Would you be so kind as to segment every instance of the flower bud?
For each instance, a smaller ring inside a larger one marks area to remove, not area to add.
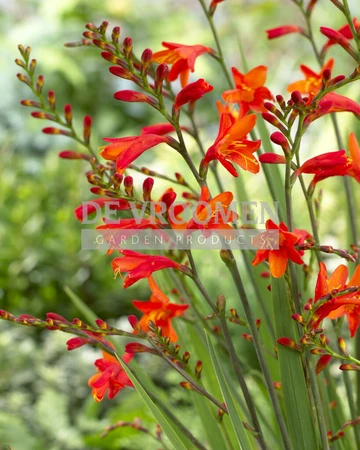
[[[57,119],[56,118],[54,115],[50,114],[40,111],[36,111],[31,113],[31,116],[38,119],[44,119],[53,121]]]
[[[112,42],[116,45],[117,45],[119,41],[120,33],[120,28],[121,27],[117,26],[113,28],[112,35],[111,34]]]
[[[282,147],[283,150],[286,156],[287,155],[290,153],[290,147],[288,141],[284,135],[280,132],[275,132],[271,134],[270,138],[272,142]]]
[[[291,98],[295,105],[300,105],[304,103],[303,100],[302,96],[300,92],[296,90],[297,91],[292,92],[291,94]]]
[[[68,131],[53,127],[46,127],[41,131],[45,134],[60,135],[72,136],[71,135],[70,131],[69,133]]]
[[[126,194],[131,198],[134,192],[133,179],[131,176],[126,176],[124,179],[124,186]]]
[[[132,40],[130,37],[126,37],[123,42],[123,52],[126,58],[128,59],[132,50]]]
[[[355,364],[343,364],[341,365],[340,365],[339,369],[343,371],[360,371],[360,366]]]
[[[161,65],[160,63],[156,70],[155,82],[160,85],[162,84],[167,77],[169,72],[169,69],[167,64],[163,63]]]
[[[95,24],[89,22],[89,23],[86,24],[85,27],[87,29],[94,32],[97,32],[98,30]]]
[[[49,90],[48,92],[48,96],[47,97],[50,107],[53,111],[56,109],[55,102],[56,101],[55,92],[53,90]]]
[[[30,78],[24,75],[24,74],[19,73],[16,75],[19,80],[24,83],[28,85],[29,86],[30,86],[31,82]]]
[[[201,374],[203,367],[202,361],[198,360],[195,366],[195,375],[197,379],[200,379],[201,378]]]
[[[39,75],[37,79],[36,86],[36,90],[38,94],[41,94],[43,86],[44,86],[44,77],[41,75]]]
[[[297,344],[292,340],[291,339],[286,337],[282,337],[277,340],[277,343],[281,345],[297,351],[301,353],[302,351],[302,350],[301,346]]]
[[[66,104],[64,107],[64,116],[67,124],[70,125],[71,125],[72,121],[72,108],[70,104]]]
[[[182,358],[186,365],[186,362],[187,364],[189,360],[191,355],[190,354],[189,352],[184,352],[183,356]]]
[[[349,355],[349,353],[347,351],[346,344],[343,338],[339,337],[338,340],[338,345],[340,350],[344,356],[348,357]]]
[[[30,74],[33,74],[36,68],[37,63],[36,59],[32,59],[29,65],[29,70]]]
[[[151,49],[148,48],[144,50],[141,56],[141,72],[144,73],[145,73],[146,70],[151,62],[153,53],[151,50]]]
[[[149,177],[145,179],[143,183],[143,197],[144,201],[151,201],[151,192],[153,188],[154,184],[154,179],[150,177]]]
[[[108,21],[103,21],[99,27],[97,28],[99,29],[97,29],[100,34],[105,35],[107,29],[109,24]]]
[[[84,117],[83,124],[83,133],[84,141],[88,144],[90,140],[91,130],[92,122],[92,118],[88,115]]]

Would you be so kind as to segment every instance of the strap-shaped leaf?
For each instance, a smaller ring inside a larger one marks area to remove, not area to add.
[[[286,414],[290,437],[294,450],[317,450],[319,447],[316,437],[312,417],[308,395],[300,353],[295,350],[279,345],[278,352],[281,376],[282,388]],[[287,337],[294,341],[297,341],[297,333],[295,329],[295,324],[291,317],[291,309],[284,278],[272,278],[271,285],[276,332],[276,338]]]
[[[239,414],[228,385],[218,359],[214,350],[210,337],[207,334],[207,339],[209,350],[210,355],[217,377],[220,388],[222,392],[223,396],[229,415],[231,421],[236,435],[237,441],[241,450],[252,450],[252,446],[241,418]]]
[[[164,432],[176,450],[187,450],[186,440],[181,438],[178,431],[172,426],[163,413],[159,408],[153,401],[149,396],[138,379],[120,358],[119,361],[123,368],[126,373],[134,385],[136,390]]]

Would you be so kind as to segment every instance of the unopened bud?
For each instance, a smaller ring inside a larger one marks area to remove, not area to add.
[[[36,86],[36,90],[39,95],[42,91],[42,89],[44,85],[44,77],[41,75],[39,75],[37,79]]]
[[[52,90],[50,90],[49,89],[47,98],[49,103],[50,108],[54,111],[56,109],[55,102],[56,101],[55,92]]]
[[[133,178],[130,176],[126,176],[124,179],[124,186],[126,194],[130,197],[132,197],[134,190],[133,182]]]
[[[197,379],[200,379],[201,378],[201,374],[203,367],[202,361],[198,360],[195,366],[195,375]]]
[[[292,92],[291,94],[291,98],[295,105],[301,105],[303,103],[303,99],[302,96],[300,92],[296,90],[297,91]]]
[[[144,73],[148,67],[152,59],[153,51],[152,53],[151,49],[148,48],[144,50],[141,56],[141,71]]]
[[[188,362],[190,358],[190,353],[188,352],[184,352],[183,356],[182,358],[185,363],[189,363]]]
[[[19,80],[24,83],[30,86],[31,82],[29,77],[28,77],[23,74],[19,73],[16,75]]]
[[[164,63],[163,63],[159,65],[156,70],[156,75],[155,79],[156,83],[161,84],[162,84],[165,79],[167,78],[169,71],[168,65]]]
[[[285,101],[282,95],[276,95],[276,100],[278,103],[281,109],[284,110],[286,107]]]
[[[293,314],[292,317],[292,319],[299,323],[301,325],[305,325],[305,324],[304,320],[302,316],[298,314]]]
[[[132,50],[132,39],[130,37],[126,37],[123,42],[123,51],[126,58],[128,59]]]
[[[98,30],[95,24],[91,23],[87,23],[85,26],[85,28],[91,31],[95,32],[99,31]]]
[[[290,147],[288,141],[284,135],[280,132],[275,132],[271,134],[270,138],[272,142],[282,147],[283,150],[285,154],[289,154],[290,152]]]
[[[344,356],[348,357],[349,355],[347,351],[346,344],[343,338],[339,337],[338,340],[338,345],[340,350]]]
[[[299,345],[291,339],[286,337],[282,337],[277,340],[277,343],[281,345],[297,351],[302,353],[302,349],[300,345]]]
[[[92,122],[92,118],[88,115],[84,117],[83,124],[83,133],[84,141],[88,144],[90,140],[91,130]]]
[[[37,63],[36,59],[32,59],[29,65],[29,71],[32,75],[33,74],[36,68]]]
[[[342,364],[344,365],[340,365],[339,369],[343,371],[360,371],[360,366],[355,364]]]
[[[250,334],[244,333],[243,335],[242,333],[242,337],[249,342],[253,342],[253,338]]]
[[[145,179],[143,183],[143,197],[144,201],[151,201],[151,192],[153,188],[154,184],[154,179],[150,177],[149,177]]]
[[[112,35],[111,34],[112,42],[116,45],[117,45],[119,40],[120,34],[120,28],[121,27],[117,26],[113,28]]]
[[[64,116],[67,124],[70,125],[71,125],[72,121],[72,108],[70,104],[66,104],[64,107]]]
[[[107,29],[109,24],[108,21],[103,21],[100,26],[99,26],[97,30],[100,34],[105,35]]]

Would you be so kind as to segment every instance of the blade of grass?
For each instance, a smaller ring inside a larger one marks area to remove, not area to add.
[[[229,414],[230,419],[237,437],[237,440],[241,450],[250,450],[253,448],[250,442],[249,438],[245,429],[237,408],[233,399],[233,396],[225,379],[224,374],[220,365],[212,344],[210,337],[207,334],[207,339],[209,350],[210,356],[217,376],[218,382],[224,398]]]

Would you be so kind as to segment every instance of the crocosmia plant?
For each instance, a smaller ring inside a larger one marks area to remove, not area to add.
[[[81,361],[78,355],[94,347],[93,370],[88,372],[88,386],[84,384],[89,402],[101,403],[105,411],[117,406],[116,420],[99,425],[104,444],[121,429],[132,429],[126,448],[224,450],[360,450],[360,195],[360,125],[360,23],[354,12],[360,13],[358,0],[294,0],[283,3],[294,23],[269,22],[257,27],[257,46],[275,47],[288,40],[294,53],[299,46],[306,47],[308,58],[281,75],[281,88],[276,87],[277,62],[252,64],[241,34],[232,36],[232,48],[222,42],[220,28],[232,23],[226,9],[233,0],[194,0],[204,17],[199,27],[208,26],[208,38],[199,42],[175,41],[168,26],[168,35],[153,48],[139,49],[121,26],[110,27],[108,22],[86,24],[80,41],[66,43],[69,52],[98,52],[98,65],[102,67],[104,83],[113,83],[120,88],[109,99],[129,111],[143,111],[130,136],[118,122],[115,134],[109,136],[89,114],[79,121],[75,107],[48,88],[29,47],[20,44],[17,60],[19,87],[25,98],[22,102],[33,118],[44,122],[47,139],[60,135],[66,144],[58,156],[85,173],[83,203],[67,204],[82,240],[77,251],[87,254],[103,252],[96,270],[104,272],[117,285],[119,309],[104,317],[87,305],[87,299],[66,288],[78,311],[78,317],[64,317],[56,310],[38,317],[29,299],[27,312],[0,310],[0,320],[42,330],[41,337],[56,332],[68,333],[67,350],[71,351],[74,374]],[[129,416],[127,398],[142,404],[143,418]],[[344,224],[336,238],[322,230],[328,220],[335,229],[342,220]],[[334,195],[340,199],[336,207],[331,205],[331,218],[322,214],[324,204],[330,204]],[[322,142],[314,138],[325,127],[333,137]],[[337,14],[339,29],[327,27],[327,17]],[[119,320],[127,292],[127,317]],[[97,101],[97,85],[87,94]],[[102,303],[107,303],[106,292],[101,291]],[[96,448],[88,444],[68,448]],[[64,252],[63,261],[72,258]]]

